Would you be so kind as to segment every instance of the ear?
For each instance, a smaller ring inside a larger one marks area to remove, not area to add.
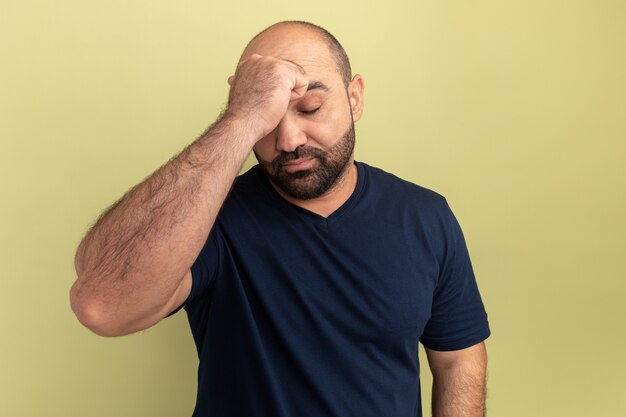
[[[348,86],[348,96],[350,103],[352,114],[353,119],[355,122],[359,120],[362,114],[364,101],[363,95],[364,89],[364,85],[362,77],[358,74],[356,74],[351,81]]]

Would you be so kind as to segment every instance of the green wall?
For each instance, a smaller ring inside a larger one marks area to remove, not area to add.
[[[70,310],[67,293],[74,279],[73,253],[84,231],[103,209],[201,133],[225,105],[228,78],[246,41],[264,26],[282,19],[306,19],[325,26],[341,40],[366,84],[365,113],[357,128],[357,157],[446,195],[463,227],[491,323],[488,408],[492,417],[626,416],[626,330],[626,219],[626,2],[605,0],[380,1],[252,2],[112,0],[108,2],[0,0],[0,331],[0,416],[189,416],[194,404],[197,357],[183,312],[137,335],[111,339],[99,338],[80,326]]]

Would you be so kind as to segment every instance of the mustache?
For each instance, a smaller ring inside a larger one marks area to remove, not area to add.
[[[271,163],[273,169],[276,171],[284,164],[297,159],[302,158],[317,158],[321,160],[325,160],[325,155],[324,151],[316,148],[310,147],[306,147],[302,146],[297,148],[292,152],[283,152],[273,159]]]

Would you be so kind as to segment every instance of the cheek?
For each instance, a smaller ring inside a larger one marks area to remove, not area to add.
[[[334,109],[330,109],[313,122],[310,125],[308,130],[309,134],[309,138],[319,143],[324,146],[330,146],[336,142],[349,126],[350,120],[350,115],[341,109],[335,108]]]

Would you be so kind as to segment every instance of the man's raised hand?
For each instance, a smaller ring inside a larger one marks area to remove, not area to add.
[[[298,65],[292,62],[269,56],[254,54],[240,62],[234,76],[229,77],[228,82],[231,87],[229,95],[228,106],[226,113],[245,123],[254,133],[257,141],[274,130],[287,111],[290,102],[301,98],[307,91],[308,81],[304,70]]]

